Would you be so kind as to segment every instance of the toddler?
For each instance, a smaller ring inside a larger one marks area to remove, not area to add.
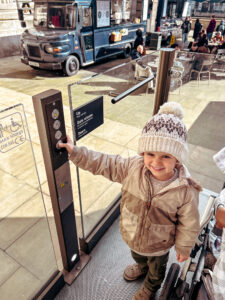
[[[188,258],[199,231],[198,197],[201,187],[191,179],[186,167],[182,164],[188,152],[187,145],[187,129],[182,121],[183,115],[183,110],[180,104],[173,102],[163,104],[158,113],[151,118],[146,124],[139,139],[138,150],[138,156],[123,158],[119,155],[110,155],[89,150],[84,147],[76,147],[68,136],[66,144],[59,143],[59,147],[65,147],[70,155],[70,159],[75,165],[96,175],[102,175],[111,180],[122,184],[122,192],[120,226],[121,235],[123,239],[131,249],[131,254],[136,263],[126,267],[123,275],[126,280],[131,281],[145,275],[144,283],[134,296],[132,300],[145,300],[154,299],[155,294],[164,279],[170,248],[175,245],[176,257],[179,262],[183,262]]]

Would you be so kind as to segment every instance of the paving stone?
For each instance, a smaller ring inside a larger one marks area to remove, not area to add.
[[[18,262],[20,262],[21,267],[22,266],[37,278],[43,283],[47,282],[49,279],[57,269],[56,262],[51,239],[50,236],[48,224],[46,218],[42,218],[37,222],[27,231],[20,237],[8,248],[5,252]]]
[[[41,286],[41,281],[34,276],[24,268],[19,268],[12,275],[4,284],[0,285],[0,290],[1,300],[16,300],[20,299],[21,300],[25,300],[33,298],[38,292]]]
[[[23,204],[16,209],[3,220],[0,223],[0,248],[4,250],[8,248],[15,241],[21,236],[34,224],[38,222],[41,218],[45,218],[45,212],[42,198],[41,193],[37,193],[34,197],[31,198]]]
[[[9,256],[3,251],[0,248],[0,260],[1,264],[0,273],[0,295],[1,293],[1,285],[11,277],[13,273],[15,273],[18,268],[20,267],[18,263],[13,259]]]

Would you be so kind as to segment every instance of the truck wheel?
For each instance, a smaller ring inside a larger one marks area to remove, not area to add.
[[[124,58],[128,58],[131,54],[131,45],[129,44],[127,44],[124,49],[123,56]]]
[[[77,74],[77,73],[79,69],[79,61],[76,56],[71,55],[67,57],[63,67],[63,72],[68,76],[72,76],[76,74]]]
[[[179,264],[173,263],[170,268],[168,272],[167,276],[164,282],[164,285],[161,291],[161,293],[159,299],[160,300],[169,300],[174,288],[179,272],[180,268]]]

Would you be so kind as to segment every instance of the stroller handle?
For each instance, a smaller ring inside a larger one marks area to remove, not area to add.
[[[215,206],[217,198],[214,196],[210,195],[210,196],[207,203],[206,207],[200,221],[200,232],[201,232],[205,225],[209,222],[213,215],[215,210]]]

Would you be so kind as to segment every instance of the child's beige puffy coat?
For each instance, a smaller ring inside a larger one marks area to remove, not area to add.
[[[75,165],[96,175],[102,175],[112,181],[118,182],[122,184],[122,194],[120,224],[120,229],[122,237],[131,249],[137,252],[150,255],[155,252],[168,249],[174,245],[176,252],[182,255],[189,255],[195,243],[196,238],[199,232],[199,223],[198,200],[201,187],[188,177],[185,166],[180,165],[178,169],[179,173],[179,177],[168,186],[155,195],[152,194],[150,178],[150,171],[145,167],[143,157],[137,156],[125,159],[118,155],[110,155],[88,150],[84,147],[77,147],[75,146],[71,155],[70,159]]]

